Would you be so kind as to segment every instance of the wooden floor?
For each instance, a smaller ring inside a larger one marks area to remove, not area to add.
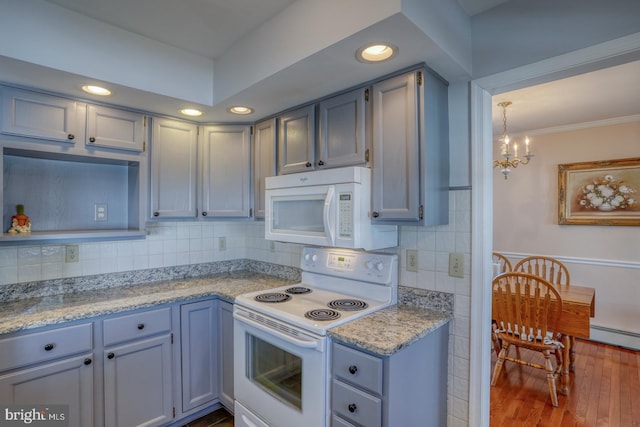
[[[582,340],[576,340],[576,371],[571,374],[570,391],[568,396],[559,394],[559,405],[556,409],[551,405],[545,371],[506,362],[496,386],[491,388],[490,427],[509,426],[549,426],[640,427],[640,352]],[[541,356],[531,353],[532,358],[543,360]],[[495,364],[495,352],[492,363]]]

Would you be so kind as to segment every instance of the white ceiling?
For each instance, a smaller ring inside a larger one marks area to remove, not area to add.
[[[134,33],[213,59],[232,49],[234,44],[292,4],[296,0],[193,0],[185,1],[163,0],[46,0],[52,3]],[[625,116],[640,114],[640,61],[494,96],[494,105],[503,100],[511,100],[513,104],[508,111],[510,133],[517,133]],[[48,81],[72,81],[78,76],[14,61],[3,64],[0,79],[28,86],[30,81],[40,83],[34,86],[44,89],[40,72],[46,72]],[[123,88],[117,101],[133,108],[145,109],[143,103],[155,107],[146,111],[175,115],[175,101],[162,96]],[[472,16],[504,3],[509,0],[457,0],[468,15]],[[342,88],[335,85],[334,78],[317,84],[316,91],[325,95]],[[501,110],[494,108],[494,133],[502,133]],[[272,97],[268,97],[272,114],[278,111],[273,109],[294,106],[277,103]],[[346,82],[342,84],[354,85],[372,78],[358,71],[360,81]],[[202,120],[219,120],[214,107],[211,114]],[[322,59],[328,66],[337,60],[326,55]],[[288,102],[298,102],[296,96],[289,94]],[[298,82],[278,82],[299,87]],[[309,101],[300,94],[299,103]],[[406,59],[406,64],[415,63],[412,57]],[[251,93],[260,94],[260,88],[254,88]],[[53,85],[50,90],[55,92]]]

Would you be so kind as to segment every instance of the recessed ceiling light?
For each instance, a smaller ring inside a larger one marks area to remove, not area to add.
[[[84,85],[86,86],[82,86],[82,90],[86,92],[94,95],[105,96],[111,95],[113,93],[110,90],[99,86],[91,85]]]
[[[195,109],[187,108],[185,108],[178,111],[181,113],[181,114],[193,117],[197,117],[202,115],[203,114],[202,111]]]
[[[356,53],[356,57],[359,61],[368,63],[375,62],[380,62],[389,60],[398,54],[398,47],[388,43],[377,42],[379,43],[374,43],[368,44],[360,48]]]
[[[255,111],[252,108],[243,106],[233,106],[228,109],[228,111],[234,114],[242,115],[246,115],[251,114]]]

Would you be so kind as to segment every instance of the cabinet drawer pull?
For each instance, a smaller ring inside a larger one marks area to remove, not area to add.
[[[357,366],[355,365],[350,365],[348,369],[349,371],[352,375],[356,373],[358,370]]]
[[[309,162],[308,162],[304,165],[307,167],[311,167],[313,165]]]
[[[84,360],[84,364],[86,365],[90,365],[92,363],[92,359],[91,358],[87,358]]]
[[[44,348],[45,351],[50,351],[54,349],[55,348],[55,344],[53,343],[49,343],[45,345]]]
[[[116,355],[112,352],[110,352],[109,354],[108,352],[107,358],[109,359],[113,359],[115,356]]]
[[[68,134],[67,138],[70,140],[71,140],[75,139],[75,135],[73,134]]]
[[[325,164],[324,161],[320,160],[318,163],[319,166],[323,166]]]
[[[144,323],[140,323],[137,325],[137,329],[141,330],[144,329],[145,325]]]
[[[94,137],[90,137],[89,140],[92,144],[93,143],[96,141],[96,138]]]
[[[357,409],[357,407],[355,403],[352,403],[348,405],[348,408],[349,412],[354,413]]]

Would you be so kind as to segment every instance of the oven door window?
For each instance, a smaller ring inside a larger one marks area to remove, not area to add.
[[[278,399],[299,410],[302,410],[302,359],[299,357],[254,336],[248,334],[248,343],[247,378]]]

